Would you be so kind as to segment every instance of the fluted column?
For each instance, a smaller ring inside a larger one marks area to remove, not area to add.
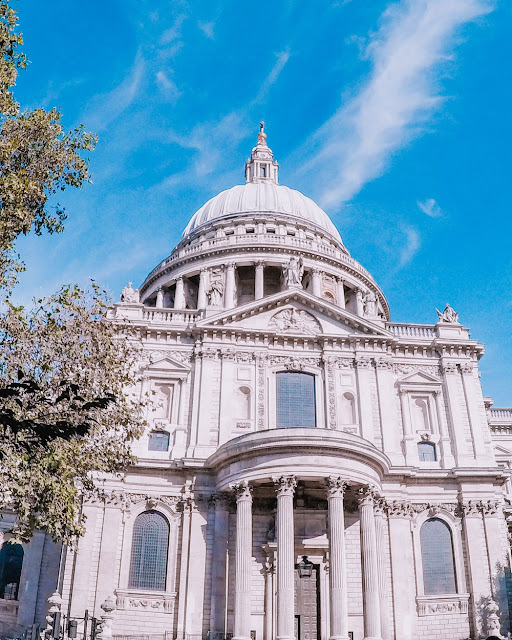
[[[255,266],[255,301],[264,297],[264,261],[258,261]]]
[[[363,576],[364,640],[382,640],[378,578],[378,566],[374,510],[374,490],[370,487],[366,487],[360,490],[359,497],[360,524],[361,530],[361,549]]]
[[[277,536],[277,640],[294,640],[294,571],[295,567],[293,498],[297,481],[294,476],[284,476],[274,479],[277,495],[277,516],[276,520]]]
[[[344,308],[345,308],[345,302],[344,283],[342,278],[337,278],[337,303],[339,307]]]
[[[273,640],[273,601],[274,587],[273,589],[275,567],[273,557],[273,553],[266,557],[264,569],[265,573],[264,613],[265,611],[264,634],[264,640]]]
[[[344,514],[344,492],[349,484],[339,477],[332,476],[327,479],[328,495],[328,522],[329,544],[329,571],[330,593],[330,640],[348,640],[348,615],[346,573],[346,560]]]
[[[235,301],[235,264],[231,262],[227,264],[226,270],[225,293],[224,300],[225,298],[225,307],[228,309],[235,307],[234,299]]]
[[[374,511],[376,538],[376,545],[378,565],[378,581],[380,609],[381,633],[383,640],[388,640],[389,638],[388,601],[385,560],[387,554],[384,543],[386,539],[385,532],[387,522],[384,507],[384,500],[380,497],[374,504]]]
[[[312,291],[313,295],[317,297],[321,297],[321,271],[317,269],[313,269],[312,272]]]
[[[174,309],[183,309],[185,305],[184,300],[184,282],[183,277],[178,277],[176,281],[175,293],[174,302]]]
[[[200,277],[199,281],[198,294],[197,309],[205,309],[207,301],[206,286],[207,286],[206,281],[208,273],[206,268],[200,269]]]
[[[251,627],[251,576],[252,554],[252,490],[248,483],[244,481],[231,487],[236,493],[237,512],[236,527],[235,581],[234,633],[233,640],[249,640]]]

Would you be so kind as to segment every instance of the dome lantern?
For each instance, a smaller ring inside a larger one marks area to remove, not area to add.
[[[246,183],[260,183],[270,182],[278,185],[278,172],[279,164],[274,160],[272,151],[268,146],[266,142],[267,135],[264,130],[264,121],[260,122],[260,130],[258,134],[258,141],[256,147],[253,148],[250,159],[246,163],[245,169]]]

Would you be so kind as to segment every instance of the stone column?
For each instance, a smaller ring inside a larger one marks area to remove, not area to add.
[[[273,640],[273,596],[274,592],[273,585],[273,577],[275,569],[273,554],[269,554],[266,559],[264,568],[265,574],[264,612],[265,613],[264,630],[264,640]]]
[[[184,282],[183,277],[179,277],[176,281],[175,293],[174,302],[174,309],[183,309],[185,305],[184,302]]]
[[[200,277],[198,290],[198,294],[197,309],[206,309],[207,300],[206,289],[207,284],[206,282],[208,273],[207,269],[204,268],[200,270]]]
[[[236,493],[237,510],[236,529],[235,581],[234,633],[233,640],[250,640],[251,620],[251,576],[252,554],[252,490],[248,483],[245,481],[231,487]]]
[[[163,297],[164,295],[163,288],[160,286],[157,290],[156,302],[155,307],[158,308],[163,308]]]
[[[226,631],[224,626],[226,603],[226,558],[228,543],[229,517],[228,505],[226,497],[218,494],[215,498],[215,512],[214,531],[211,596],[211,628],[215,634],[225,635]]]
[[[235,307],[235,264],[231,262],[227,264],[226,270],[225,291],[224,299],[225,301],[225,308],[228,309]]]
[[[361,536],[361,546],[363,585],[364,640],[382,640],[381,631],[380,606],[378,582],[378,567],[374,510],[374,490],[370,487],[366,487],[360,490],[359,501]]]
[[[361,317],[364,315],[364,298],[362,289],[358,288],[355,290],[356,298],[356,314]]]
[[[385,559],[387,555],[384,542],[385,541],[386,519],[384,499],[380,498],[374,503],[374,510],[376,537],[376,542],[378,565],[378,581],[380,604],[381,633],[383,640],[389,640],[388,599]]]
[[[255,301],[264,297],[264,261],[258,261],[255,266]]]
[[[344,492],[349,484],[339,477],[332,476],[327,479],[328,493],[328,523],[329,545],[329,570],[330,592],[330,640],[348,640],[348,616],[346,570],[346,560],[344,514]]]
[[[317,297],[321,297],[321,271],[317,269],[314,268],[312,271],[312,291],[313,295]]]
[[[294,640],[294,625],[295,621],[294,604],[294,573],[295,567],[293,498],[297,481],[294,476],[283,476],[274,480],[277,490],[277,516],[276,520],[277,536],[277,640]]]
[[[337,303],[339,307],[344,308],[345,308],[345,302],[344,283],[342,278],[337,278]]]

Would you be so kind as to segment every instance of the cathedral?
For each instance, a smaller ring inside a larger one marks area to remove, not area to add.
[[[193,215],[171,255],[155,267],[137,290],[129,284],[109,313],[113,321],[133,327],[144,337],[143,376],[137,394],[150,397],[146,433],[132,447],[139,461],[119,478],[105,479],[106,499],[84,504],[88,529],[75,550],[58,547],[41,531],[23,548],[0,551],[0,633],[45,625],[48,604],[78,622],[78,638],[82,637],[84,612],[103,620],[102,637],[162,640],[382,640],[506,638],[511,629],[512,589],[508,520],[511,516],[512,409],[497,409],[481,392],[478,364],[484,350],[449,305],[433,314],[433,325],[392,322],[386,297],[369,272],[351,257],[330,217],[306,195],[279,184],[278,167],[261,126],[257,142],[245,167],[245,182],[214,196]]]

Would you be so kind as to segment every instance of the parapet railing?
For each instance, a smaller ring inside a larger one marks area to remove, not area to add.
[[[198,310],[185,310],[167,309],[145,308],[142,311],[142,316],[143,320],[166,322],[172,324],[183,324],[187,325],[192,324],[203,317],[203,312]]]
[[[394,334],[399,337],[415,338],[420,339],[432,338],[436,337],[435,327],[431,325],[396,323],[386,323],[386,328]]]

